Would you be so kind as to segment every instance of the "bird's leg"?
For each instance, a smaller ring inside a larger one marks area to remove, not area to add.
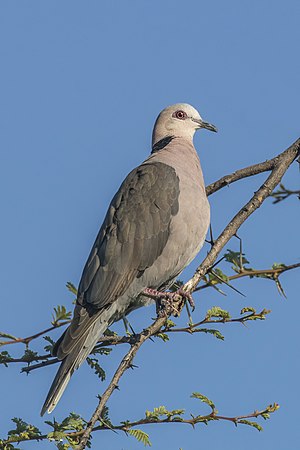
[[[143,292],[144,294],[153,298],[156,302],[156,307],[157,313],[160,317],[166,314],[171,314],[178,317],[182,308],[179,302],[183,300],[189,301],[188,302],[191,307],[193,311],[195,307],[195,304],[191,294],[183,290],[182,287],[174,292],[165,292],[154,290],[156,289],[146,288]]]

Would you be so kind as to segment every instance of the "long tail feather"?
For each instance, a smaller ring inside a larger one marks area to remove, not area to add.
[[[99,323],[99,320],[78,339],[71,352],[63,359],[51,386],[48,394],[41,411],[41,416],[43,416],[45,412],[51,413],[56,406],[68,384],[73,373],[77,369],[78,369],[87,357],[95,345],[100,335],[104,332],[107,327],[107,324]]]

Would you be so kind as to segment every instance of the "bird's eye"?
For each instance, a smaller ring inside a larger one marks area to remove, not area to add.
[[[173,115],[173,117],[174,117],[181,120],[185,120],[187,118],[187,114],[183,111],[181,110],[176,111]]]

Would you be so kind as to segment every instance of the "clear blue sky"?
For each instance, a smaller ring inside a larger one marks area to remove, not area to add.
[[[72,297],[64,287],[67,280],[78,283],[82,269],[110,199],[127,173],[149,154],[153,122],[161,109],[174,102],[191,102],[203,117],[220,128],[218,135],[202,131],[195,137],[207,183],[237,169],[274,156],[299,137],[299,88],[300,72],[299,43],[300,1],[174,1],[168,0],[94,1],[10,1],[1,1],[0,10],[0,138],[1,154],[0,177],[1,201],[0,266],[2,311],[0,329],[23,337],[48,326],[54,305],[64,304],[71,308]],[[143,429],[150,434],[154,449],[196,450],[200,448],[257,450],[297,448],[300,438],[298,421],[299,377],[299,272],[290,272],[281,277],[289,300],[279,297],[274,284],[267,280],[242,280],[235,285],[247,295],[246,299],[226,288],[227,298],[211,290],[196,296],[197,305],[194,320],[201,319],[207,308],[217,304],[236,314],[244,305],[271,309],[272,313],[266,322],[250,323],[247,328],[232,323],[222,327],[225,343],[205,335],[175,335],[169,344],[148,342],[141,350],[135,362],[139,368],[125,375],[109,403],[113,421],[140,418],[146,410],[162,404],[170,408],[185,408],[195,414],[206,410],[188,396],[196,390],[212,398],[223,415],[237,415],[251,412],[275,401],[282,407],[266,424],[262,433],[244,426],[236,428],[228,423],[216,423],[191,429],[181,425],[149,426]],[[299,262],[299,201],[292,198],[274,207],[270,200],[239,230],[247,256],[253,267],[264,268],[275,262]],[[10,418],[18,416],[47,430],[38,414],[57,367],[34,371],[29,377],[19,374],[19,365],[1,368],[1,436],[10,426]],[[58,421],[73,410],[89,418],[104,387],[85,364],[76,374],[55,412]],[[213,230],[216,235],[263,180],[263,175],[254,179],[241,182],[211,197]],[[121,433],[102,432],[94,435],[93,448],[132,450],[144,448],[141,444]],[[132,326],[137,330],[150,323],[155,308],[147,308],[130,315]],[[109,379],[126,347],[115,349],[111,357],[102,360]],[[284,180],[288,187],[299,189],[299,172],[295,163]],[[43,442],[22,444],[23,449],[53,449],[53,444]],[[228,247],[238,250],[238,243],[235,238]],[[206,253],[207,247],[197,259],[198,264]],[[8,349],[15,355],[19,354],[16,347]],[[192,274],[192,268],[185,273],[185,279]]]

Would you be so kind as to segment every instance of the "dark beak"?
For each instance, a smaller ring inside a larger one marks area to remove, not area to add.
[[[204,128],[211,131],[216,132],[218,131],[216,127],[213,125],[207,122],[205,122],[199,119],[193,119],[195,118],[191,119],[199,125],[199,128]]]

